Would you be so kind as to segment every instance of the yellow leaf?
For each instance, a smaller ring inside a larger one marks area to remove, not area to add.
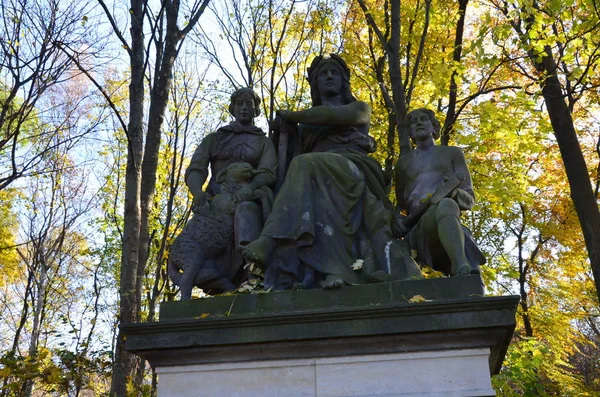
[[[199,316],[195,317],[197,319],[203,319],[208,317],[209,315],[210,317],[210,313],[203,313]]]
[[[415,295],[411,299],[407,300],[411,303],[417,303],[430,301],[426,299],[421,295]]]
[[[235,291],[243,293],[246,292],[251,292],[254,290],[254,286],[248,282],[246,281]]]
[[[364,260],[360,259],[358,259],[351,265],[352,269],[356,271],[361,270],[363,266]]]

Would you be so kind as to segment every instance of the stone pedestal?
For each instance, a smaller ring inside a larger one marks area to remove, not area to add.
[[[127,334],[126,349],[145,358],[154,366],[159,377],[159,397],[191,396],[286,396],[494,396],[489,376],[499,371],[515,325],[515,312],[519,297],[484,297],[480,277],[466,277],[396,282],[347,287],[337,291],[314,290],[220,297],[162,304],[159,323],[122,325],[122,330]]]

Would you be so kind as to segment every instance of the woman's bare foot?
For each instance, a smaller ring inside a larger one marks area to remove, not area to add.
[[[327,275],[325,280],[322,283],[322,288],[325,289],[338,289],[342,287],[345,283],[342,279],[335,275]]]
[[[271,237],[265,236],[261,236],[260,238],[242,247],[241,254],[248,262],[252,262],[257,263],[264,265],[266,264],[271,253],[274,248],[275,242]]]

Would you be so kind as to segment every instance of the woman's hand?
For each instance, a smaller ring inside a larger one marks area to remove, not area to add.
[[[207,202],[208,197],[207,193],[201,190],[193,194],[192,212],[197,213],[204,207]]]
[[[394,237],[399,238],[403,238],[410,232],[410,228],[404,225],[404,219],[407,217],[405,216],[397,213],[393,220],[392,225],[392,233]]]
[[[276,115],[287,121],[290,121],[290,117],[293,112],[289,110],[278,110],[276,113]]]
[[[237,204],[245,201],[249,201],[253,199],[253,189],[249,186],[245,186],[236,191],[232,196],[233,201]]]

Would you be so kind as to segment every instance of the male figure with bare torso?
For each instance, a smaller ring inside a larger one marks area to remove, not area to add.
[[[485,263],[485,259],[477,247],[468,229],[461,225],[459,219],[461,210],[468,210],[473,207],[475,199],[470,175],[463,153],[456,147],[435,145],[435,141],[439,136],[440,125],[431,109],[416,109],[407,116],[409,135],[417,147],[409,154],[401,157],[397,163],[395,172],[397,207],[399,211],[405,210],[409,216],[417,211],[431,199],[435,192],[439,190],[451,179],[460,178],[460,183],[438,202],[431,204],[413,227],[400,219],[398,223],[398,233],[407,239],[412,249],[417,251],[417,261],[450,275],[480,274],[479,266]]]

